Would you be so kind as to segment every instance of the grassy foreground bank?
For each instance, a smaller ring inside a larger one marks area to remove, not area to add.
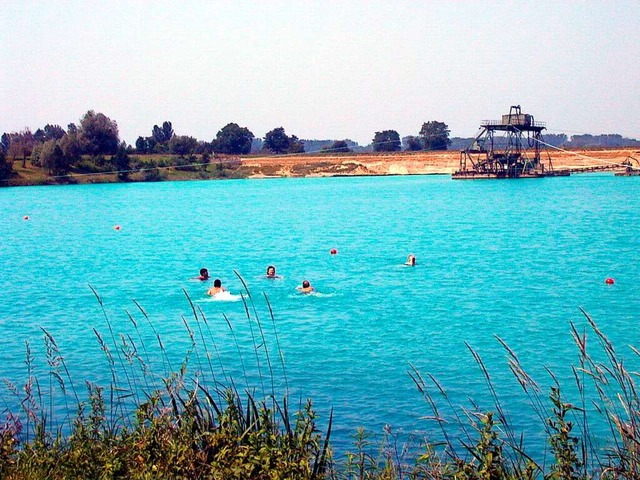
[[[33,163],[29,160],[14,160],[12,166],[12,176],[0,184],[2,186],[57,185],[99,183],[134,182],[145,182],[195,180],[227,178],[246,178],[247,172],[242,167],[240,159],[236,157],[192,155],[188,156],[155,154],[151,155],[131,155],[129,169],[120,173],[109,159],[96,159],[86,156],[79,162],[71,167],[69,173],[62,175],[51,175],[47,169]]]
[[[190,347],[180,365],[173,365],[150,318],[139,304],[136,314],[127,312],[135,334],[117,334],[105,312],[105,332],[93,331],[109,370],[110,384],[101,386],[72,376],[56,339],[42,329],[47,364],[37,372],[30,345],[26,346],[27,379],[20,387],[5,380],[2,396],[5,405],[18,405],[17,410],[5,409],[6,418],[0,426],[0,477],[13,479],[124,478],[303,479],[547,479],[640,478],[640,403],[635,382],[637,374],[629,372],[611,344],[585,312],[589,328],[588,334],[570,326],[580,359],[573,369],[578,396],[569,403],[558,383],[545,393],[524,370],[514,352],[498,339],[507,354],[509,366],[540,421],[533,431],[517,431],[510,422],[491,377],[479,355],[469,347],[493,399],[493,410],[464,409],[450,402],[444,384],[410,366],[407,381],[412,381],[431,411],[430,426],[444,441],[425,440],[409,450],[388,429],[379,441],[371,442],[366,431],[354,432],[354,446],[340,458],[331,451],[331,426],[341,420],[331,415],[318,419],[310,401],[290,404],[284,358],[279,343],[276,323],[266,296],[269,318],[261,319],[250,292],[245,290],[243,298],[253,349],[242,352],[240,341],[235,341],[245,378],[228,377],[205,314],[187,298],[193,315],[183,320]],[[541,460],[529,455],[525,446],[527,436],[545,436],[549,453]],[[593,422],[606,422],[610,433],[605,443],[593,441],[591,434]],[[155,335],[158,353],[143,341],[140,326],[146,322]],[[247,382],[250,359],[258,366],[258,379],[254,388]],[[76,414],[60,417],[53,404],[66,404]],[[234,325],[225,317],[234,339]],[[588,407],[589,399],[595,399],[595,409]]]

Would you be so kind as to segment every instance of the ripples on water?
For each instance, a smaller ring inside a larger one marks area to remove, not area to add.
[[[237,350],[240,346],[250,382],[259,382],[251,335],[242,302],[210,302],[204,294],[209,284],[190,279],[204,266],[235,295],[243,291],[234,269],[246,280],[263,324],[275,366],[279,362],[264,292],[271,302],[293,398],[313,398],[321,417],[335,408],[334,443],[343,447],[360,424],[378,433],[386,423],[402,433],[431,433],[434,427],[421,417],[431,413],[407,374],[410,363],[440,379],[455,404],[466,405],[469,396],[490,407],[484,380],[463,342],[467,342],[482,355],[499,390],[515,408],[514,423],[524,428],[536,419],[524,412],[496,335],[505,340],[517,353],[524,366],[546,385],[549,381],[542,366],[548,366],[567,382],[571,377],[569,365],[578,358],[569,334],[569,321],[586,324],[577,307],[584,307],[621,350],[629,343],[638,346],[637,297],[640,178],[618,178],[608,175],[583,176],[515,181],[452,181],[447,177],[410,177],[291,179],[15,188],[0,190],[0,225],[5,236],[1,244],[0,323],[4,347],[0,353],[0,376],[19,383],[26,379],[25,341],[31,343],[41,375],[47,372],[40,326],[54,335],[75,377],[108,383],[110,374],[91,328],[108,333],[103,313],[89,286],[96,288],[116,332],[136,334],[124,310],[136,317],[140,335],[160,366],[155,336],[132,300],[141,303],[161,336],[174,366],[178,366],[190,344],[181,316],[193,318],[183,288],[208,318],[212,338],[228,374],[244,377]],[[294,288],[308,278],[319,294],[299,295]],[[266,280],[264,271],[272,263],[283,279]],[[409,252],[418,256],[416,268],[402,266]],[[222,314],[227,314],[239,341],[237,346]],[[614,287],[603,284],[606,276],[617,279]]]

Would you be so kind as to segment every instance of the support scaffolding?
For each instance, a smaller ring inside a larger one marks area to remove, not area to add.
[[[544,122],[536,122],[532,115],[522,113],[519,105],[510,107],[509,114],[502,116],[501,120],[486,120],[481,123],[481,130],[469,147],[460,152],[460,169],[452,175],[452,179],[503,178],[530,178],[550,176],[569,176],[569,171],[554,171],[550,157],[546,166],[541,160],[541,149],[545,145],[542,139],[541,132],[546,128]]]

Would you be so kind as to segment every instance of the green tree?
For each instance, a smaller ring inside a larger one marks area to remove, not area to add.
[[[7,184],[1,181],[8,179],[12,175],[12,163],[7,159],[5,154],[4,149],[0,148],[0,187]]]
[[[335,153],[345,153],[352,152],[345,140],[336,140],[330,145],[322,148],[323,150],[328,152]]]
[[[34,145],[34,146],[31,153],[30,158],[31,163],[33,166],[40,167],[42,166],[40,161],[41,153],[42,148],[43,144],[38,143]]]
[[[294,135],[293,134],[290,138],[291,143],[289,149],[289,153],[304,153],[305,151],[304,142]]]
[[[36,143],[33,134],[29,128],[26,128],[19,132],[14,132],[9,135],[10,139],[9,146],[7,154],[15,160],[20,156],[22,159],[22,167],[26,168],[26,160],[32,153],[33,148]]]
[[[399,135],[396,130],[385,130],[380,132],[376,132],[373,139],[373,145],[374,151],[379,152],[388,152],[399,151],[401,148],[401,143]]]
[[[67,161],[70,165],[74,165],[80,161],[82,155],[83,149],[83,145],[80,136],[76,133],[68,133],[61,138],[58,142],[58,144],[62,150],[65,157]]]
[[[11,138],[9,134],[5,132],[0,138],[0,150],[1,150],[6,154],[8,151],[11,140]]]
[[[198,142],[196,138],[190,136],[182,135],[174,135],[168,143],[170,153],[178,155],[186,155],[193,154],[196,150],[198,146]]]
[[[139,153],[143,154],[148,153],[149,149],[149,144],[147,139],[141,136],[139,136],[136,141],[136,151]]]
[[[423,149],[423,146],[419,137],[413,136],[408,136],[403,139],[403,143],[406,145],[406,150],[411,151],[418,151]]]
[[[165,153],[170,152],[170,142],[175,136],[171,121],[164,121],[161,126],[154,125],[150,136],[146,137],[142,137],[140,136],[136,142],[136,148],[139,153]]]
[[[157,152],[170,150],[168,144],[175,134],[170,121],[165,121],[160,128],[157,124],[153,126],[151,138],[147,140],[154,140],[149,144],[153,143],[153,150]]]
[[[33,135],[33,138],[36,143],[42,143],[46,141],[46,136],[44,130],[38,128]]]
[[[65,156],[62,149],[55,140],[49,140],[43,144],[40,153],[40,161],[43,167],[48,169],[50,175],[58,176],[67,174],[70,170],[71,164]]]
[[[80,121],[80,132],[85,149],[85,153],[92,155],[96,155],[115,154],[119,144],[119,135],[117,123],[101,113],[96,113],[92,110],[89,110]]]
[[[239,155],[250,153],[252,143],[255,135],[245,127],[239,127],[239,125],[235,123],[229,123],[219,131],[212,143],[215,151],[219,153]]]
[[[56,125],[46,124],[44,130],[45,140],[58,140],[65,136],[66,132],[60,125]]]
[[[146,137],[145,139],[147,143],[147,153],[152,153],[157,152],[162,150],[162,145],[157,143],[153,136],[149,136],[151,137]]]
[[[111,161],[114,166],[118,172],[118,181],[127,181],[129,177],[130,171],[130,160],[127,149],[127,146],[125,142],[121,142],[116,152],[112,157]]]
[[[288,152],[291,144],[291,141],[288,135],[287,136],[283,127],[278,127],[266,133],[264,139],[263,145],[263,149],[271,151],[272,153],[279,154]]]
[[[300,153],[304,152],[304,143],[294,135],[290,137],[286,134],[283,127],[278,127],[266,133],[263,144],[263,149],[276,154],[287,153]]]
[[[424,149],[429,150],[446,150],[451,143],[449,137],[450,131],[448,127],[445,123],[436,121],[431,121],[423,124],[423,125],[419,133]]]

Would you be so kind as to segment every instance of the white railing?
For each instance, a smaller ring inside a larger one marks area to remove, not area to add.
[[[482,120],[481,122],[481,126],[498,126],[502,125],[525,126],[542,127],[546,128],[546,122],[534,121],[532,122],[528,125],[520,125],[517,123],[504,124],[501,120]]]

